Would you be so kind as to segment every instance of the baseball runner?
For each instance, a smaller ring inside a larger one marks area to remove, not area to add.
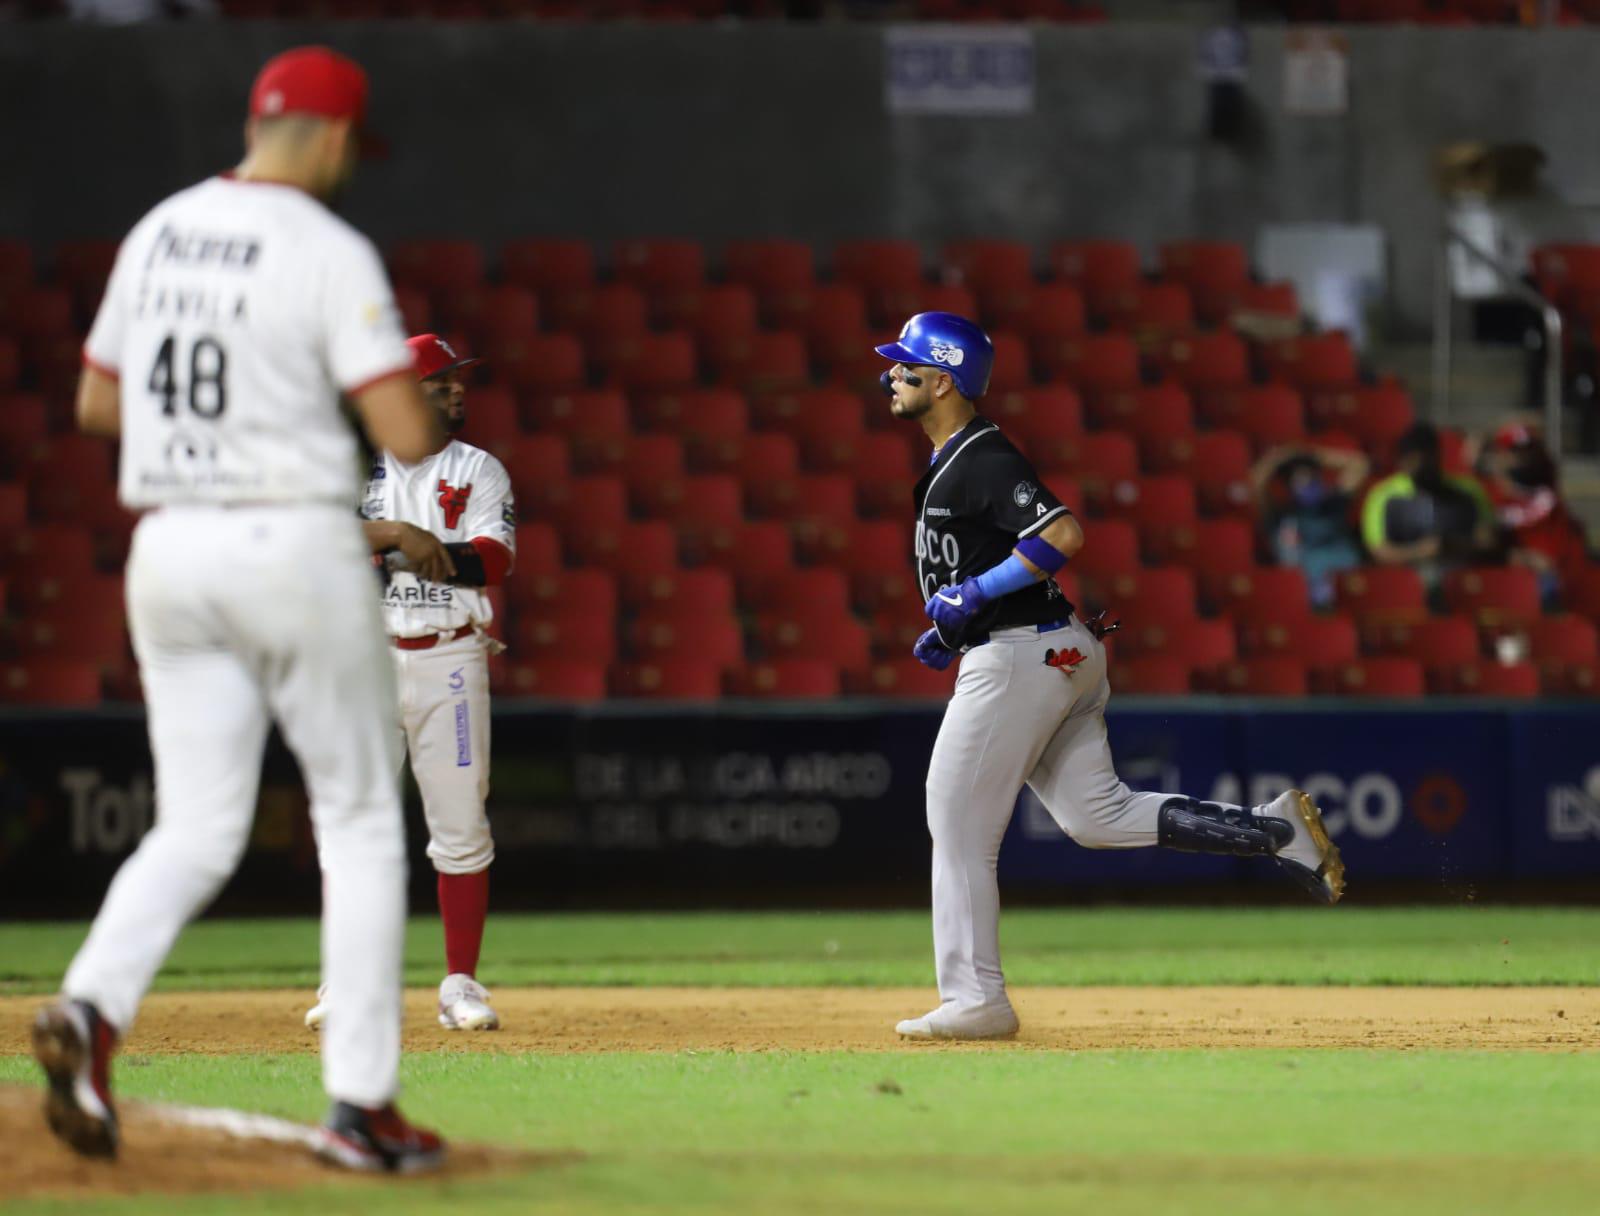
[[[913,652],[922,663],[941,671],[962,655],[958,680],[933,749],[927,781],[927,813],[932,842],[932,904],[939,1008],[896,1025],[909,1038],[994,1038],[1014,1034],[1019,1023],[1008,999],[999,956],[996,858],[1020,788],[1026,782],[1064,832],[1086,848],[1126,848],[1155,845],[1184,851],[1270,857],[1324,904],[1336,903],[1344,888],[1343,865],[1308,795],[1293,789],[1266,805],[1248,809],[1159,792],[1134,792],[1115,775],[1102,714],[1109,695],[1102,624],[1083,621],[1052,578],[1086,542],[1081,525],[1039,480],[1031,465],[973,405],[987,390],[993,359],[993,344],[976,324],[953,314],[925,313],[910,318],[896,342],[875,348],[895,365],[882,376],[894,416],[919,421],[934,446],[931,465],[916,487],[915,563],[931,627],[918,639]]]
[[[386,571],[382,605],[399,694],[401,740],[422,796],[445,939],[446,975],[439,989],[438,1018],[450,1030],[496,1030],[500,1022],[475,974],[485,923],[493,844],[486,812],[490,737],[487,627],[493,611],[483,587],[502,584],[513,563],[516,517],[509,477],[500,461],[480,449],[452,438],[443,450],[411,465],[385,452],[374,460],[361,511],[368,546],[383,557]],[[422,390],[452,436],[465,422],[465,388],[460,373],[479,360],[462,358],[439,336],[425,333],[409,340]],[[319,1027],[327,1010],[323,991],[306,1016],[307,1026]]]
[[[50,1082],[45,1110],[52,1130],[82,1155],[115,1156],[119,1131],[110,1088],[110,1058],[180,930],[209,903],[236,867],[249,839],[267,730],[276,722],[305,775],[325,879],[322,955],[328,986],[322,1073],[332,1104],[317,1150],[331,1162],[357,1169],[426,1170],[444,1156],[440,1137],[409,1125],[393,1104],[399,1059],[406,861],[392,714],[396,689],[372,585],[370,550],[350,509],[357,497],[360,448],[340,406],[347,397],[376,444],[415,464],[444,442],[437,420],[418,390],[390,286],[374,246],[326,207],[352,175],[369,86],[363,69],[323,47],[292,49],[266,63],[251,89],[246,159],[235,171],[183,190],[157,205],[126,237],[86,345],[76,413],[83,431],[121,438],[119,487],[122,503],[141,512],[127,569],[128,618],[144,689],[156,784],[157,822],[115,877],[88,937],[65,976],[61,998],[37,1015],[33,1049]]]

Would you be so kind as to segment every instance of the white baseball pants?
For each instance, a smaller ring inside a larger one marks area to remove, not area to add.
[[[1132,792],[1114,772],[1103,715],[1109,695],[1104,646],[1075,616],[1068,625],[1042,635],[1033,627],[1001,629],[961,658],[959,677],[933,749],[927,781],[927,813],[932,842],[932,894],[936,969],[941,1001],[963,1009],[1007,1002],[999,948],[999,897],[996,870],[1000,846],[1022,785],[1028,784],[1064,832],[1089,848],[1130,848],[1156,844],[1158,810],[1171,794]],[[1045,663],[1046,652],[1075,649],[1085,657],[1070,675]]]
[[[324,876],[323,971],[328,987],[322,1073],[330,1097],[364,1106],[383,1105],[397,1090],[401,1018],[401,964],[405,911],[406,860],[393,718],[395,691],[367,548],[354,513],[329,506],[169,507],[146,516],[137,528],[127,571],[129,621],[144,688],[156,784],[156,824],[118,873],[62,988],[67,996],[92,1001],[118,1030],[126,1033],[148,986],[184,926],[211,901],[236,867],[248,842],[257,800],[262,755],[270,723],[276,720],[305,777]]]
[[[409,651],[391,647],[400,705],[400,744],[409,755],[412,772],[420,791],[430,837],[427,853],[438,873],[471,874],[484,870],[493,862],[494,850],[485,804],[489,789],[489,676],[485,645],[476,635],[425,650]]]

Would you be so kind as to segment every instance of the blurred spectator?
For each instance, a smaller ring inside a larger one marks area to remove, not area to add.
[[[1542,594],[1549,601],[1572,571],[1588,563],[1588,554],[1584,529],[1560,496],[1557,468],[1536,428],[1514,421],[1500,427],[1485,446],[1476,464],[1510,548],[1510,560],[1530,567],[1539,575]]]
[[[1355,493],[1366,479],[1371,465],[1361,452],[1307,445],[1284,445],[1271,449],[1258,460],[1250,473],[1260,516],[1275,562],[1300,569],[1306,577],[1313,603],[1321,608],[1333,601],[1335,575],[1362,564],[1364,555],[1350,515]]]
[[[1439,434],[1432,424],[1419,421],[1397,441],[1397,471],[1372,486],[1363,502],[1361,518],[1362,540],[1377,563],[1412,566],[1430,587],[1436,586],[1443,573],[1454,566],[1495,559],[1500,549],[1492,504],[1482,486],[1470,476],[1447,473],[1442,464]]]

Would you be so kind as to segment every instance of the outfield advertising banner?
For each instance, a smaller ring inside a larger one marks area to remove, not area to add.
[[[690,905],[903,902],[926,891],[929,855],[922,788],[939,709],[854,703],[840,706],[601,707],[584,711],[502,706],[495,716],[491,814],[497,844],[496,901],[550,907],[648,902]],[[1133,701],[1107,715],[1118,770],[1131,786],[1234,802],[1262,803],[1295,784],[1313,793],[1345,855],[1353,880],[1401,880],[1453,891],[1476,881],[1600,874],[1600,710],[1584,707],[1397,709],[1371,705]],[[81,913],[93,908],[110,877],[154,819],[154,787],[142,715],[136,710],[91,715],[32,713],[0,720],[0,915]],[[1030,792],[1023,791],[1000,857],[1001,879],[1016,887],[1106,894],[1150,887],[1275,881],[1270,868],[1252,862],[1147,849],[1097,852],[1072,844]],[[311,912],[319,905],[320,878],[305,796],[293,760],[276,741],[269,747],[251,850],[226,897],[235,909]],[[431,904],[420,803],[408,790],[414,898]]]

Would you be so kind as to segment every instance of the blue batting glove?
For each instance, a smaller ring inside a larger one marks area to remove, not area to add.
[[[913,648],[913,655],[919,662],[937,671],[944,671],[955,658],[955,653],[942,644],[936,628],[924,632],[917,640]]]
[[[979,589],[977,578],[967,578],[958,586],[943,586],[925,603],[925,615],[930,618],[945,636],[959,638],[963,633],[968,620],[985,606],[988,597]]]

